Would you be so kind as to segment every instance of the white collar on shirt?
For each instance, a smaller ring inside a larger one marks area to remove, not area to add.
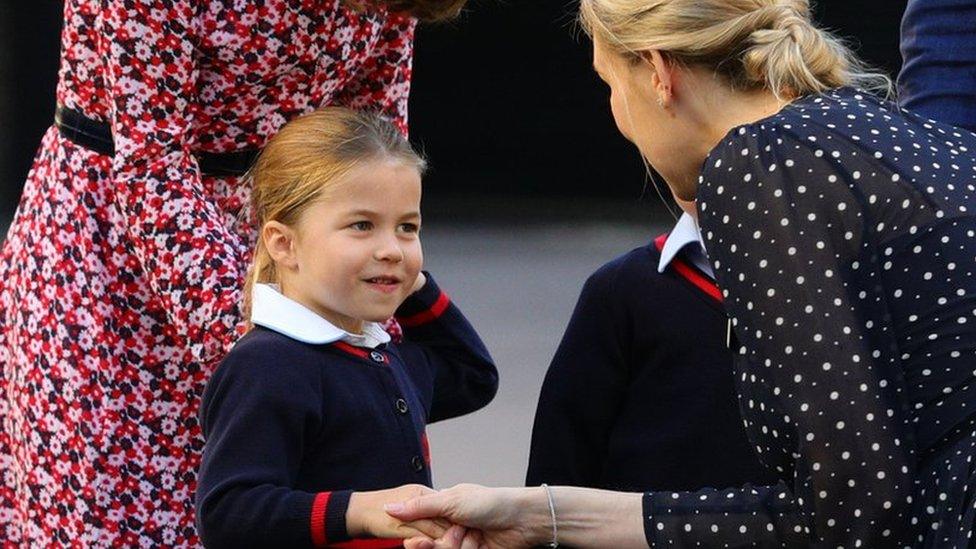
[[[307,307],[283,295],[275,284],[255,284],[252,293],[252,302],[250,319],[253,324],[265,327],[302,342],[312,344],[326,344],[340,340],[358,347],[374,348],[390,341],[390,335],[376,322],[363,322],[363,334],[352,334],[339,328]]]
[[[674,227],[669,234],[661,251],[658,267],[659,273],[663,273],[674,259],[685,247],[694,243],[698,245],[698,250],[702,253],[691,253],[688,259],[698,268],[714,279],[713,270],[707,259],[699,228],[694,218],[687,213],[683,213]]]

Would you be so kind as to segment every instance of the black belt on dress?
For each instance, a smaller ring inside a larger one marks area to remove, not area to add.
[[[114,142],[109,124],[89,118],[77,111],[58,105],[55,112],[55,125],[63,137],[77,145],[106,156],[114,156],[115,152]],[[243,176],[251,167],[259,154],[259,150],[243,150],[234,152],[222,153],[194,152],[201,173],[210,176],[224,177],[233,176]]]

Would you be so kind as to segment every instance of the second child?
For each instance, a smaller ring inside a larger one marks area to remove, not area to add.
[[[384,514],[382,504],[428,490],[432,480],[425,424],[478,410],[494,398],[498,374],[486,347],[460,311],[421,268],[420,215],[422,160],[393,126],[379,117],[332,106],[291,121],[267,146],[253,169],[253,201],[261,229],[248,286],[251,329],[235,346],[216,371],[205,392],[200,414],[206,441],[196,501],[199,530],[207,547],[279,546],[286,547],[356,546],[355,537],[407,538],[419,532],[440,536],[448,525],[431,521],[404,525]],[[379,323],[395,315],[404,330],[404,341],[394,344]],[[372,548],[400,545],[374,540],[365,543]]]

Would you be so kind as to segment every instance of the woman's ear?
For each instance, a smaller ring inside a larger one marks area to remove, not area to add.
[[[640,53],[644,61],[648,63],[653,68],[652,85],[657,96],[657,101],[658,105],[665,109],[670,108],[674,100],[674,85],[676,78],[675,66],[667,56],[662,54],[659,50],[648,50]]]
[[[263,241],[266,248],[270,256],[277,266],[283,270],[293,270],[297,269],[298,265],[297,257],[295,251],[295,231],[290,227],[278,221],[268,221],[262,228],[260,237]]]

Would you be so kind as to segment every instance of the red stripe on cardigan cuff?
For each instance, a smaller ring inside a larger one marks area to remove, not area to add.
[[[328,503],[331,496],[331,492],[321,492],[314,497],[310,520],[311,535],[313,543],[316,547],[325,547],[327,544],[326,529],[326,514],[328,507]]]
[[[404,327],[416,327],[433,321],[440,317],[446,311],[450,304],[450,298],[445,292],[441,291],[436,301],[432,304],[428,310],[406,317],[397,317],[397,321]]]
[[[329,502],[328,508],[325,514],[325,528],[326,536],[329,542],[329,548],[351,540],[350,539],[347,528],[346,517],[352,493],[354,493],[350,490],[337,490],[332,492]]]

